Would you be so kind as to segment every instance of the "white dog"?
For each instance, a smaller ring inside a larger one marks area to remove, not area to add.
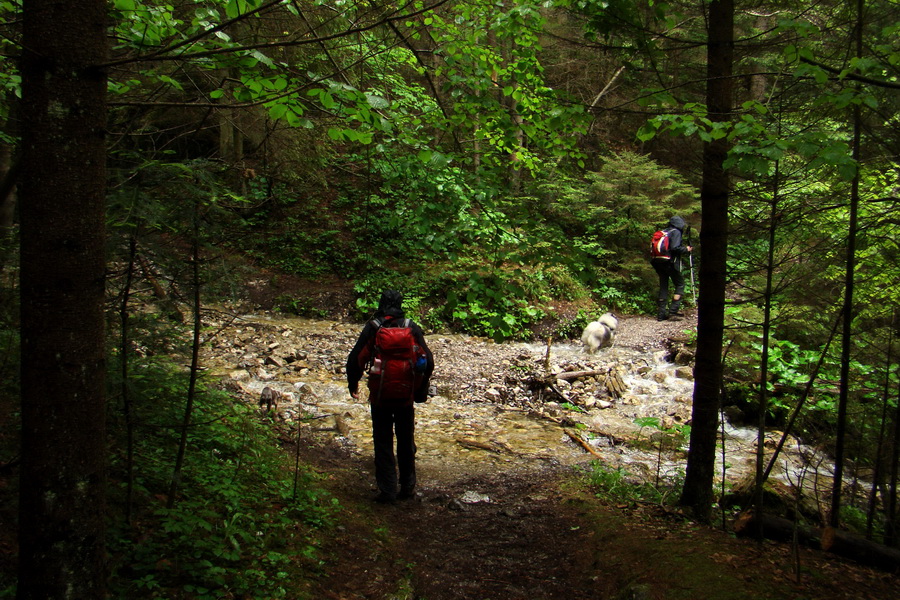
[[[617,318],[611,313],[605,313],[596,321],[589,323],[585,328],[582,335],[581,340],[587,351],[592,354],[597,352],[601,348],[611,346],[614,340],[618,322]]]

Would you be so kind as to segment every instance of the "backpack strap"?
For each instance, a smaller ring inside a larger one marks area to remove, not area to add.
[[[384,326],[397,327],[410,327],[412,321],[408,317],[401,320],[391,317],[386,318],[375,318],[371,321],[375,326],[378,329]]]

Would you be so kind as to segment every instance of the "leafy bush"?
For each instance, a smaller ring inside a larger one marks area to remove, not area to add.
[[[255,410],[220,391],[203,387],[198,395],[176,502],[171,508],[165,506],[179,432],[172,424],[180,422],[186,375],[164,360],[154,359],[134,364],[131,394],[139,434],[135,441],[135,514],[130,525],[124,523],[126,461],[124,451],[113,452],[111,502],[115,514],[111,524],[110,551],[115,567],[111,585],[113,596],[158,598],[181,597],[204,599],[243,597],[264,599],[290,597],[292,575],[303,563],[316,560],[314,530],[327,525],[336,502],[318,488],[314,476],[307,472],[295,474],[270,427],[261,422]]]

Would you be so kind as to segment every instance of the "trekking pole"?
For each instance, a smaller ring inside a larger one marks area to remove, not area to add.
[[[696,309],[697,304],[696,299],[693,262],[692,253],[691,251],[689,254],[689,264],[691,280],[691,289],[692,301]]]
[[[691,289],[692,301],[696,309],[696,305],[697,307],[694,274],[693,258],[692,251],[688,253],[689,259],[689,266],[691,281]],[[687,245],[692,247],[690,236],[691,229],[690,225],[687,225],[686,230]]]

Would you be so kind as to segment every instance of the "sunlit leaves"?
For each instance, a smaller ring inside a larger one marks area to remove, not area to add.
[[[234,19],[253,11],[258,8],[263,4],[263,0],[225,0],[225,13],[227,18]]]
[[[137,48],[159,47],[172,38],[179,36],[184,23],[180,18],[176,17],[172,6],[159,6],[141,3],[136,0],[115,0],[114,7],[119,13],[119,19],[116,24],[117,36],[122,42]]]

